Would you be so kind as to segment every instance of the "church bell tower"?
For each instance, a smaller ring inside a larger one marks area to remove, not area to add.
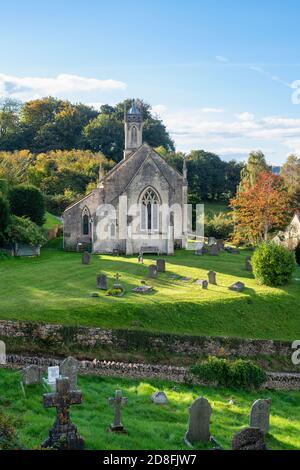
[[[142,114],[137,105],[135,100],[133,100],[131,108],[127,111],[125,110],[124,118],[125,136],[125,141],[124,158],[125,158],[142,145],[142,129],[143,125],[142,118]]]

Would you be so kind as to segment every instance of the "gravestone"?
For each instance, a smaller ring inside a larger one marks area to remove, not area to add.
[[[106,274],[98,274],[96,278],[96,287],[101,290],[106,290],[108,289],[107,278]]]
[[[217,244],[214,244],[210,246],[210,255],[213,256],[217,256],[218,254],[218,250],[219,252]]]
[[[264,435],[268,434],[269,430],[270,409],[271,403],[271,399],[257,399],[252,405],[250,413],[250,419],[249,423],[250,427],[258,428],[262,431]]]
[[[41,447],[44,448],[54,448],[58,450],[82,450],[84,447],[84,440],[78,433],[77,428],[71,421],[69,412],[71,405],[81,404],[82,399],[82,395],[80,391],[70,391],[70,381],[66,378],[59,378],[56,382],[57,393],[43,394],[43,403],[45,408],[56,407],[56,419],[52,427],[49,431],[49,436],[43,443]]]
[[[163,391],[158,391],[154,393],[153,393],[151,397],[153,403],[163,405],[168,403],[168,399],[166,395]]]
[[[247,256],[245,259],[245,267],[246,271],[251,272],[252,272],[252,265],[250,259],[251,261],[251,256]]]
[[[4,365],[5,363],[6,365],[6,346],[4,341],[0,340],[0,364]]]
[[[224,240],[222,239],[217,239],[216,242],[218,250],[224,250]]]
[[[87,265],[90,263],[90,253],[86,251],[85,250],[82,254],[82,264]]]
[[[207,399],[203,397],[198,397],[192,404],[189,408],[189,416],[188,429],[184,439],[190,444],[193,444],[199,442],[210,442],[210,418],[212,413],[212,409]]]
[[[202,287],[202,289],[207,289],[208,287],[208,282],[207,280],[199,279],[195,281],[195,285],[196,284]]]
[[[203,256],[204,253],[203,248],[200,248],[195,250],[195,255],[199,256]]]
[[[212,271],[210,271],[206,274],[208,275],[208,280],[209,284],[217,285],[216,278],[216,272]]]
[[[79,366],[79,362],[74,358],[70,356],[63,361],[62,362],[60,366],[60,372],[61,376],[69,379],[70,385],[70,389],[72,390],[76,390],[77,388],[77,377]]]
[[[227,288],[230,290],[238,292],[242,292],[244,290],[245,286],[245,284],[240,281],[238,281],[234,283],[230,286]]]
[[[150,265],[148,268],[148,274],[149,278],[156,278],[157,276],[157,266],[155,265]]]
[[[140,294],[148,294],[152,292],[153,292],[153,290],[152,286],[144,285],[140,285],[142,286],[138,286],[132,289],[132,293],[133,292]]]
[[[59,366],[51,366],[47,368],[48,372],[48,376],[46,380],[45,378],[44,381],[48,386],[50,386],[53,391],[57,390],[56,389],[56,381],[59,377],[60,379],[60,373]]]
[[[235,434],[232,440],[232,450],[266,450],[266,446],[263,432],[258,428],[247,427],[243,429]]]
[[[122,405],[126,405],[129,399],[122,396],[122,391],[120,390],[116,390],[115,392],[115,396],[111,398],[108,399],[110,405],[114,407],[114,420],[112,424],[110,426],[109,430],[113,432],[126,432],[121,422],[121,409]]]
[[[157,269],[158,272],[163,273],[165,272],[165,260],[163,259],[157,259],[156,263]]]
[[[41,367],[33,364],[26,367],[22,370],[22,383],[25,385],[37,384],[42,382],[42,379],[43,371]]]

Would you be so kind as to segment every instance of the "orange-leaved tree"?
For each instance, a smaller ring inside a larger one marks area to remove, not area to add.
[[[233,210],[233,216],[235,225],[234,234],[234,240],[237,242],[249,242],[255,245],[263,241],[267,241],[272,233],[285,227],[290,221],[293,209],[289,194],[282,178],[269,172],[264,171],[259,174],[253,187],[246,181],[243,186],[238,192],[235,198],[231,199],[230,204]]]

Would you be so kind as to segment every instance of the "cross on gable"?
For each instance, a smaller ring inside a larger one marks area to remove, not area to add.
[[[56,393],[48,393],[43,395],[43,403],[45,408],[54,407],[56,408],[57,417],[58,423],[64,425],[70,421],[69,411],[70,405],[80,404],[82,399],[82,393],[79,391],[70,391],[70,382],[68,378],[58,378],[56,381]]]

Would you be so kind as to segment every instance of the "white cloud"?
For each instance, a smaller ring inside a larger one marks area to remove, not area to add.
[[[204,113],[223,113],[224,111],[224,109],[220,108],[214,108],[206,107],[208,108],[203,108],[200,110]]]
[[[70,93],[101,91],[101,92],[119,90],[123,90],[127,87],[124,82],[111,79],[107,79],[103,80],[94,78],[89,78],[68,74],[61,74],[54,78],[36,77],[22,77],[12,76],[0,73],[0,96],[8,96],[22,100],[35,98],[50,95],[55,96],[59,96]]]
[[[164,114],[165,113],[167,109],[165,105],[161,104],[157,104],[157,105],[152,106],[152,110],[154,114],[159,115],[159,116]]]
[[[241,121],[253,121],[254,119],[254,114],[247,112],[242,112],[244,113],[236,114],[236,117]]]

